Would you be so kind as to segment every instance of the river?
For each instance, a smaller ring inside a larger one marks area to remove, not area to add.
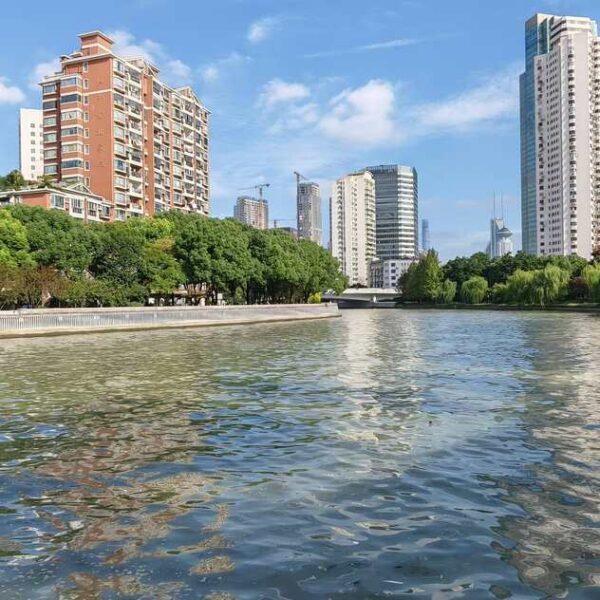
[[[141,332],[0,341],[0,600],[119,598],[237,600],[421,598],[600,598],[600,318],[588,315],[451,311],[345,311],[342,319],[207,329]]]

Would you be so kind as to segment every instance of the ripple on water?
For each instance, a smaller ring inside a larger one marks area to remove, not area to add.
[[[600,389],[595,359],[600,352],[600,321],[579,315],[453,313],[440,311],[354,311],[335,321],[198,331],[190,330],[6,341],[0,355],[0,598],[206,598],[211,600],[398,597],[433,598],[484,598],[593,597],[600,585],[598,408]]]

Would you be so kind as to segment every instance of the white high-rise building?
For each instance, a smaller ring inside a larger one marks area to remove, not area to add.
[[[372,173],[375,181],[376,227],[376,256],[383,261],[403,258],[416,258],[419,252],[418,237],[418,178],[416,170],[412,167],[395,164],[366,167],[368,171]]]
[[[375,244],[375,183],[373,175],[368,171],[355,172],[339,179],[333,184],[330,202],[330,214],[331,232],[330,247],[333,256],[339,260],[342,271],[348,278],[351,286],[359,285],[368,286],[370,278],[370,262],[376,257]]]
[[[34,181],[41,177],[44,173],[43,134],[43,110],[20,108],[19,130],[20,150],[20,170],[25,179],[29,181]]]
[[[247,196],[239,196],[234,209],[234,219],[242,223],[258,229],[264,230],[268,229],[269,220],[268,215],[268,202],[264,199],[259,199]]]
[[[600,243],[600,45],[595,21],[585,18],[537,15],[527,22],[527,70],[521,81],[522,138],[524,194],[523,199],[524,228],[524,249],[539,256],[576,254],[590,259],[594,247]]]
[[[512,254],[514,249],[512,238],[512,232],[506,227],[504,219],[495,217],[491,219],[490,226],[490,241],[488,244],[487,251],[489,258],[498,258],[508,254]]]
[[[320,245],[322,242],[322,232],[321,199],[320,188],[318,184],[310,181],[298,181],[297,186],[297,218],[298,238],[303,239],[310,240]]]

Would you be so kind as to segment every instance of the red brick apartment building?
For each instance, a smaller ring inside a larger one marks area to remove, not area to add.
[[[122,220],[134,216],[148,216],[172,209],[209,214],[208,119],[209,113],[190,87],[171,88],[160,80],[158,69],[143,58],[117,56],[112,52],[113,41],[101,32],[96,31],[80,35],[81,50],[61,57],[61,71],[42,80],[44,173],[59,182],[92,197],[100,197],[104,218]],[[46,204],[51,203],[52,190],[47,190]],[[30,197],[21,195],[21,202],[30,203]]]

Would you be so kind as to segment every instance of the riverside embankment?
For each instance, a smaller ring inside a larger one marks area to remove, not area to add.
[[[91,332],[96,333],[123,330],[137,330],[248,324],[269,322],[332,318],[340,316],[337,305],[333,304],[311,305],[262,305],[240,306],[109,308],[87,309],[26,309],[14,311],[1,311],[0,316],[0,338],[73,334]]]

